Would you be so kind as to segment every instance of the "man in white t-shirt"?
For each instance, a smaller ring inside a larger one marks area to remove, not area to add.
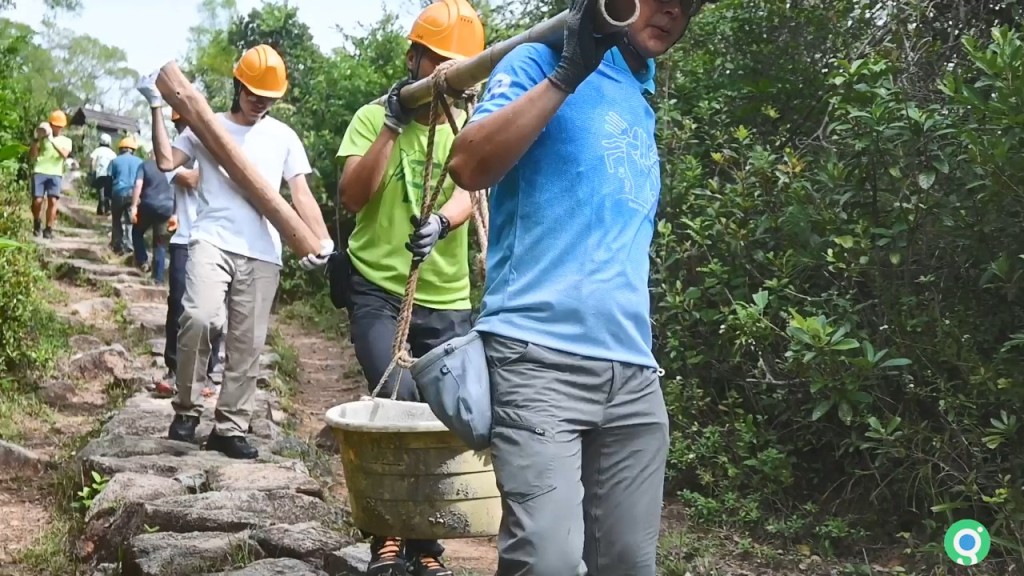
[[[109,214],[111,207],[112,183],[109,173],[109,164],[118,154],[112,150],[112,142],[110,134],[102,133],[99,137],[99,144],[90,154],[90,183],[98,194],[97,215],[104,215]]]
[[[265,344],[272,305],[279,283],[282,244],[278,230],[245,199],[246,192],[232,181],[190,128],[177,136],[172,147],[163,122],[162,99],[155,85],[156,72],[140,79],[137,89],[145,96],[152,109],[154,151],[159,168],[168,173],[194,159],[200,164],[197,218],[191,225],[185,291],[177,345],[176,398],[171,402],[175,412],[167,437],[173,440],[193,442],[203,409],[198,382],[205,379],[212,327],[224,325],[225,297],[227,301],[226,359],[223,382],[215,410],[215,426],[206,443],[206,449],[219,451],[231,458],[256,459],[259,452],[244,438],[254,409],[260,354]],[[302,142],[292,128],[266,114],[288,89],[286,67],[280,55],[267,44],[247,49],[234,68],[234,96],[230,112],[216,114],[215,119],[271,186],[287,182],[296,212],[321,240],[320,253],[303,255],[300,265],[307,270],[323,265],[335,250],[321,212],[305,178],[312,170]]]
[[[186,268],[188,260],[188,248],[192,224],[195,220],[199,203],[198,196],[199,172],[197,163],[194,159],[166,174],[173,190],[174,198],[174,214],[168,224],[168,230],[173,233],[169,243],[168,283],[169,287],[165,335],[164,360],[169,373],[157,384],[155,392],[160,396],[172,396],[176,392],[177,352],[177,338],[179,327],[179,319],[183,311],[182,302],[186,287]],[[212,326],[210,338],[211,350],[207,364],[206,382],[200,394],[205,397],[213,396],[213,377],[220,365],[220,352],[223,341],[223,326]],[[178,134],[182,134],[187,127],[187,122],[176,111],[172,111],[171,119]]]

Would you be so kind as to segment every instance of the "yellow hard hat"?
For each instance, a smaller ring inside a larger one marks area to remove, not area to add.
[[[118,145],[118,149],[129,148],[127,149],[135,150],[139,147],[134,137],[130,135],[124,137],[119,141]]]
[[[430,5],[422,11],[415,21],[407,38],[411,41],[422,45],[441,56],[452,59],[470,58],[482,52],[485,46],[485,35],[483,25],[477,13],[466,0],[440,0]]]
[[[234,69],[234,77],[244,85],[254,94],[265,97],[276,98],[282,97],[288,89],[287,72],[285,64],[278,52],[268,45],[261,44],[246,51],[239,60]]]
[[[49,124],[59,127],[66,127],[68,122],[66,115],[63,111],[59,110],[55,110],[50,113],[48,120]]]

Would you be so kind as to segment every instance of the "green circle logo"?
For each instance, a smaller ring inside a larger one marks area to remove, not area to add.
[[[960,565],[969,566],[977,564],[986,558],[990,550],[991,538],[986,528],[979,522],[969,519],[964,519],[953,524],[945,533],[944,544],[945,550],[949,558]]]

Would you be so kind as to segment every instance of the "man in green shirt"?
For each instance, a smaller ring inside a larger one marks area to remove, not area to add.
[[[42,232],[43,237],[52,238],[52,229],[57,217],[57,205],[61,195],[62,183],[65,170],[65,160],[70,156],[73,146],[71,139],[61,134],[63,128],[67,126],[67,117],[62,110],[54,110],[49,116],[48,121],[37,130],[35,139],[30,147],[29,156],[30,163],[34,164],[32,185],[33,195],[32,211],[34,223],[34,234],[38,236],[41,232],[44,198],[47,199],[46,227]]]
[[[351,261],[345,286],[351,340],[370,389],[375,388],[392,360],[391,350],[412,257],[422,260],[408,340],[413,356],[421,356],[450,339],[466,334],[472,328],[467,227],[462,226],[473,212],[470,194],[447,181],[430,217],[419,223],[430,120],[428,107],[410,111],[399,105],[398,92],[404,85],[430,75],[442,61],[475,56],[484,48],[484,30],[478,16],[465,0],[445,0],[433,3],[420,14],[408,37],[413,42],[407,53],[408,78],[393,85],[385,105],[368,104],[357,111],[347,129],[337,156],[344,163],[338,191],[343,206],[357,215],[345,255]],[[373,535],[368,576],[403,575],[407,570],[415,576],[451,576],[452,572],[439,561],[444,549],[436,540],[403,540],[395,535]],[[387,398],[398,385],[397,400],[421,401],[415,384],[406,370],[395,370],[379,394]],[[432,159],[434,179],[439,175],[455,136],[443,117],[437,126]]]

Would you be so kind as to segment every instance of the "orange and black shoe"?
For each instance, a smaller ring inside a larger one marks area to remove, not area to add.
[[[413,576],[453,576],[453,572],[445,566],[437,557],[427,554],[421,554],[411,560],[407,571]]]
[[[388,537],[373,537],[370,544],[371,558],[366,571],[367,576],[407,576],[408,572],[406,563],[403,558],[404,548],[402,540],[398,538]]]

